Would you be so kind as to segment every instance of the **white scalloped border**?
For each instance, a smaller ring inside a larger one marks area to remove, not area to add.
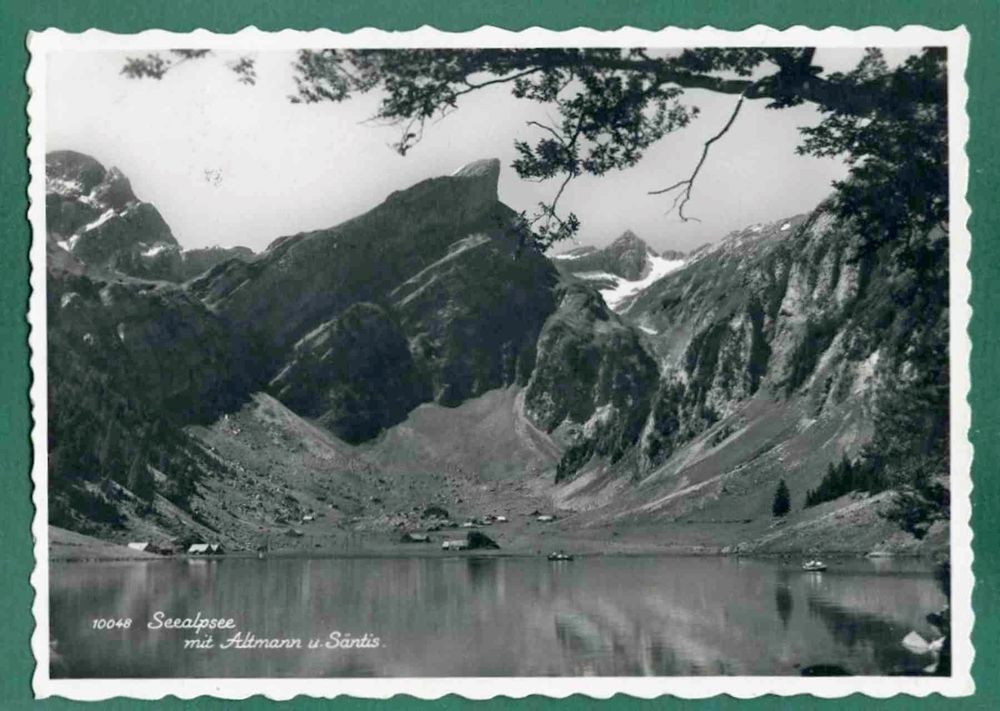
[[[882,26],[853,30],[836,26],[817,31],[800,25],[782,31],[759,24],[740,31],[670,28],[654,31],[626,27],[606,32],[583,27],[555,32],[538,26],[515,32],[487,25],[467,32],[445,32],[426,25],[410,31],[390,32],[368,27],[347,34],[329,30],[264,32],[252,26],[233,34],[217,34],[200,28],[186,34],[153,29],[126,36],[93,29],[72,35],[55,28],[29,33],[27,44],[31,57],[27,72],[30,176],[28,216],[32,226],[29,312],[32,383],[33,502],[36,511],[32,527],[36,565],[30,579],[36,595],[32,609],[36,626],[30,643],[37,664],[32,684],[36,697],[60,696],[83,701],[120,697],[155,699],[173,695],[185,700],[204,695],[237,700],[260,694],[277,701],[301,695],[327,698],[341,695],[385,699],[401,693],[428,700],[455,693],[469,699],[539,695],[562,698],[576,693],[603,699],[619,693],[645,698],[669,695],[684,698],[702,698],[725,694],[744,699],[767,694],[786,696],[805,694],[834,699],[858,692],[878,699],[902,693],[922,697],[936,692],[950,697],[970,695],[976,689],[971,674],[973,647],[971,491],[972,446],[967,435],[971,426],[968,324],[971,316],[970,236],[967,225],[971,211],[967,201],[969,120],[966,107],[969,92],[965,81],[970,37],[964,25],[948,31],[910,25],[897,29]],[[950,678],[876,677],[816,678],[788,677],[585,677],[310,679],[49,679],[47,484],[47,378],[44,181],[46,53],[63,50],[202,48],[267,50],[309,47],[442,47],[657,46],[815,46],[819,47],[943,45],[949,47],[949,78],[951,235],[950,243],[951,505],[953,674]]]

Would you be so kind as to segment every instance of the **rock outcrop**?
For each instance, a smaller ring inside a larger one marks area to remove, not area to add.
[[[362,302],[351,306],[336,318],[319,326],[298,342],[288,363],[272,381],[269,388],[276,397],[295,412],[315,420],[346,441],[355,443],[371,439],[383,429],[403,420],[411,409],[427,398],[425,382],[420,378],[406,339],[397,324],[386,310],[374,304]]]
[[[537,366],[526,391],[525,412],[538,426],[550,432],[556,431],[568,448],[557,470],[556,481],[567,479],[593,457],[605,457],[614,465],[636,444],[649,413],[652,395],[655,391],[659,376],[656,362],[647,352],[637,331],[622,321],[593,289],[577,283],[561,288],[559,309],[546,323],[538,341]]]
[[[946,421],[947,374],[941,354],[947,339],[947,314],[938,267],[932,267],[944,252],[943,233],[913,239],[938,257],[924,256],[917,267],[902,265],[886,250],[867,249],[866,235],[822,205],[812,213],[741,230],[689,257],[685,266],[644,289],[621,314],[623,320],[639,328],[661,371],[633,454],[623,464],[582,465],[591,474],[584,483],[566,486],[565,505],[593,509],[581,526],[613,521],[745,523],[745,551],[766,540],[769,546],[795,548],[794,536],[831,527],[813,516],[829,517],[839,508],[804,508],[807,491],[817,488],[831,462],[858,457],[874,437],[882,457],[940,457],[940,439],[932,440]],[[787,531],[773,531],[755,523],[769,520],[771,500],[778,481],[784,479],[791,490],[792,513]],[[888,535],[896,524],[884,520],[871,535]],[[914,411],[912,402],[937,402],[937,409]],[[838,545],[863,538],[844,533]],[[887,517],[887,501],[875,506]],[[905,430],[927,434],[914,439]],[[851,499],[837,506],[855,506]]]

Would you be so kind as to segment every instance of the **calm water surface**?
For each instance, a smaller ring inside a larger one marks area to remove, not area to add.
[[[567,564],[532,558],[258,559],[178,560],[111,563],[53,563],[51,569],[52,677],[241,677],[635,675],[797,675],[802,666],[837,664],[856,674],[877,675],[915,669],[921,665],[899,642],[913,628],[928,638],[936,633],[923,618],[946,603],[926,564],[912,561],[851,561],[835,563],[826,573],[804,573],[793,564],[758,560],[654,556],[581,558]],[[233,631],[215,634],[213,649],[184,649],[191,631],[146,629],[158,610],[170,617],[233,617],[238,630],[262,638],[301,638],[304,649],[221,649]],[[378,637],[381,645],[373,649],[306,649],[307,642],[336,630],[344,635]],[[130,630],[93,630],[94,618],[132,618]]]

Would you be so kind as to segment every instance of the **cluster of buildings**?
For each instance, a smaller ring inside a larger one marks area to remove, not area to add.
[[[144,541],[142,542],[130,542],[126,544],[129,549],[137,551],[162,555],[175,555],[179,551],[171,544],[159,544]],[[187,547],[186,551],[181,551],[191,556],[208,555],[220,555],[226,552],[222,544],[218,543],[195,543]]]

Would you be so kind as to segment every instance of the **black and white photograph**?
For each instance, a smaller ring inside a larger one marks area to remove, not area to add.
[[[968,413],[968,292],[963,30],[596,32],[420,31],[409,33],[68,34],[53,30],[31,36],[32,406],[34,410],[36,691],[80,698],[209,694],[506,695],[785,693],[970,693],[971,598]]]

